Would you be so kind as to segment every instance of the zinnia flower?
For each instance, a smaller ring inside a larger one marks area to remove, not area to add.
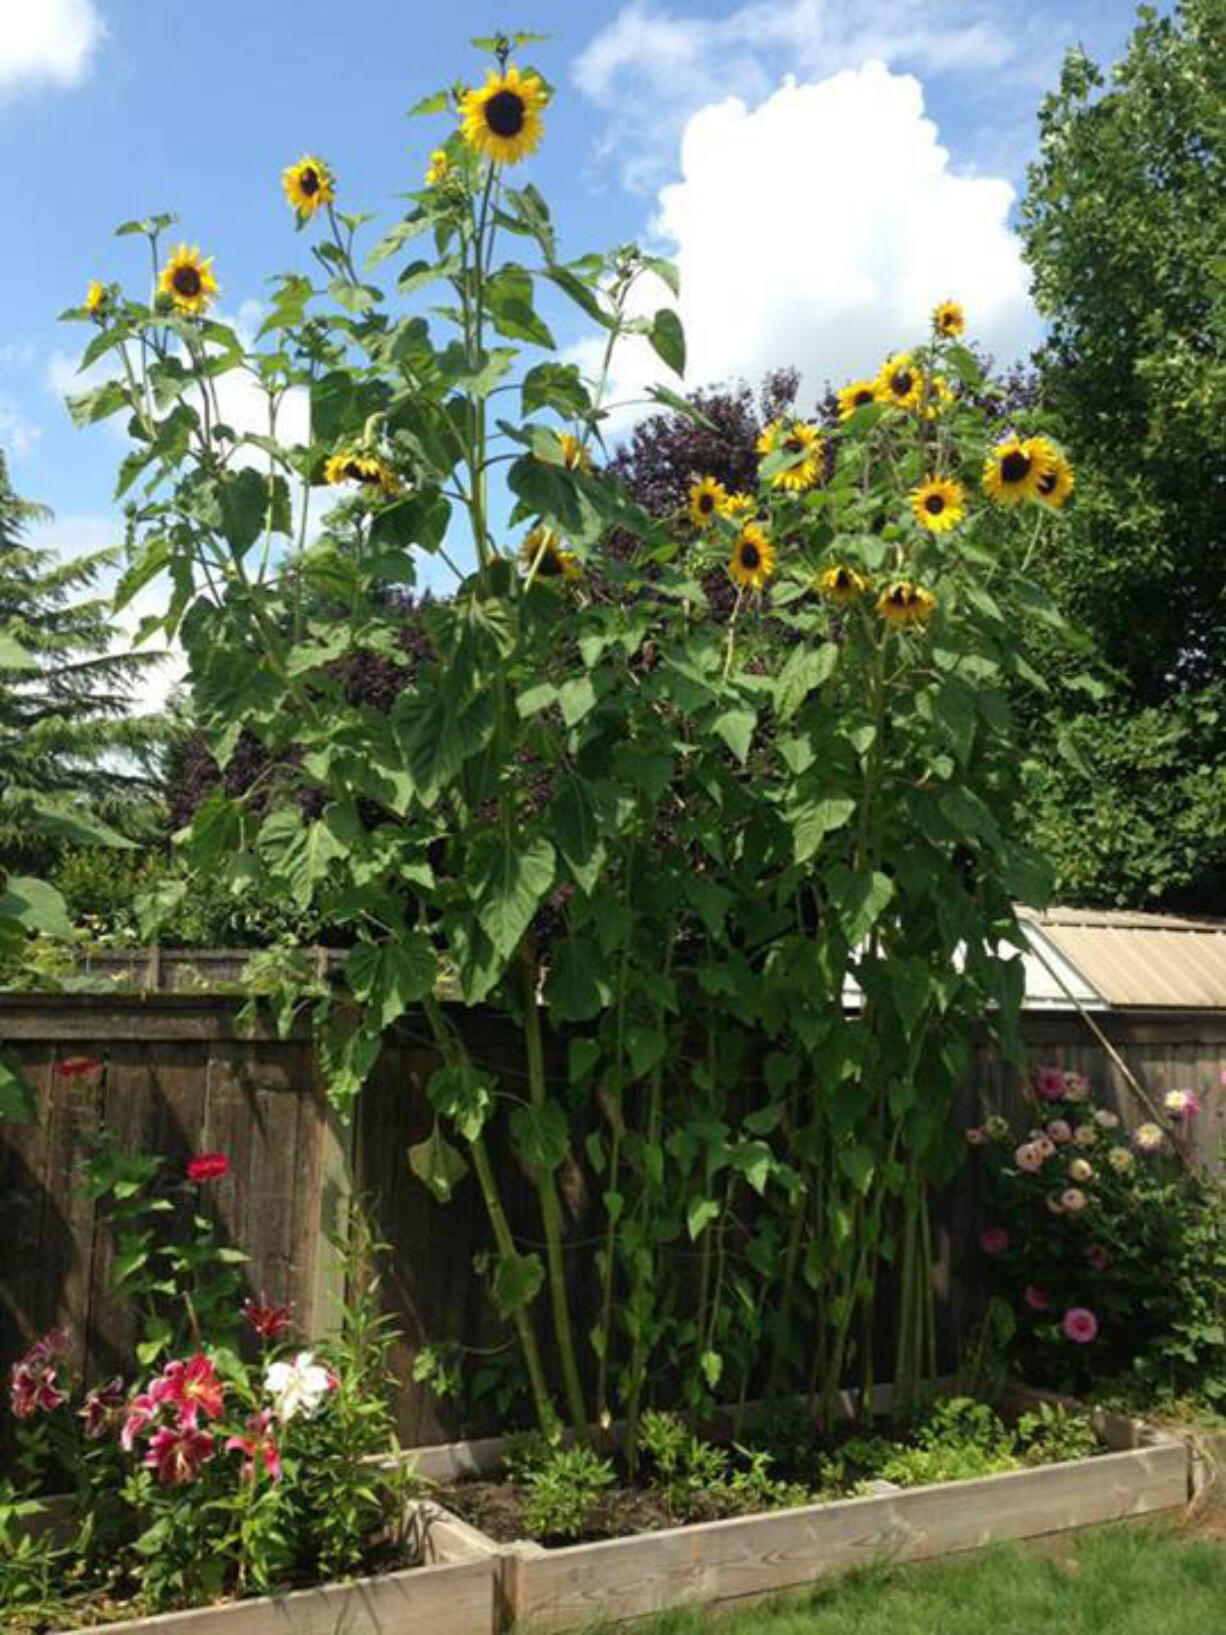
[[[991,1227],[984,1230],[980,1236],[980,1246],[984,1253],[995,1256],[1007,1251],[1010,1244],[1010,1237],[1007,1231],[1001,1227]]]
[[[1061,1326],[1066,1338],[1078,1344],[1090,1344],[1098,1335],[1098,1320],[1093,1312],[1084,1307],[1073,1307],[1065,1311]]]
[[[1083,1148],[1094,1146],[1099,1138],[1098,1128],[1095,1124],[1085,1123],[1075,1127],[1073,1134],[1074,1143]]]
[[[1124,1174],[1132,1171],[1135,1166],[1135,1155],[1125,1146],[1114,1146],[1108,1154],[1108,1161],[1110,1165],[1117,1173]]]
[[[705,528],[726,509],[728,496],[724,486],[713,477],[705,476],[691,486],[689,494],[689,506],[691,518],[699,528]]]
[[[758,523],[748,523],[741,529],[728,568],[730,577],[743,588],[760,593],[775,570],[775,551],[764,529]]]
[[[765,428],[757,440],[757,452],[763,457],[779,451],[792,457],[791,464],[775,472],[770,481],[772,487],[793,492],[801,492],[815,485],[820,475],[824,448],[817,426],[807,422],[798,421],[786,422],[777,418]]]
[[[478,153],[498,164],[515,164],[536,149],[544,127],[541,112],[548,99],[542,80],[533,75],[522,76],[515,64],[508,64],[503,74],[491,70],[483,88],[466,92],[461,104],[461,127],[464,138]]]
[[[930,532],[939,533],[953,529],[965,517],[965,491],[959,482],[949,479],[929,478],[926,482],[912,491],[910,498],[911,509],[918,523]]]
[[[203,258],[198,248],[181,244],[161,272],[159,279],[159,292],[168,298],[177,310],[191,316],[200,316],[220,290],[212,269],[214,257]]]
[[[1101,1273],[1111,1264],[1112,1256],[1109,1250],[1104,1245],[1095,1243],[1086,1247],[1085,1257],[1092,1270]]]
[[[324,205],[331,202],[335,196],[334,178],[326,164],[313,156],[305,155],[302,159],[283,171],[282,184],[288,202],[302,221],[308,220]]]
[[[1023,1292],[1023,1298],[1025,1303],[1031,1310],[1040,1312],[1045,1311],[1049,1308],[1049,1298],[1046,1292],[1041,1288],[1032,1284],[1027,1284]]]
[[[1089,1162],[1081,1158],[1077,1158],[1070,1163],[1068,1172],[1071,1179],[1076,1182],[1081,1183],[1087,1182],[1093,1178],[1094,1171]]]
[[[988,1137],[985,1130],[981,1127],[969,1127],[964,1132],[965,1139],[968,1145],[975,1147],[982,1147],[987,1143]]]
[[[545,580],[573,580],[582,577],[582,568],[574,554],[564,548],[557,533],[546,525],[542,524],[531,530],[520,546],[519,559],[526,573],[533,575],[533,582]]]
[[[860,380],[851,383],[838,391],[838,411],[840,419],[846,421],[859,409],[879,401],[879,391],[874,381]]]
[[[1056,1149],[1055,1143],[1044,1132],[1037,1132],[1032,1138],[1031,1143],[1044,1161],[1054,1156]]]
[[[898,581],[883,589],[877,600],[877,611],[889,624],[899,628],[926,623],[937,606],[936,597],[926,589],[907,581]]]
[[[1064,1099],[1069,1102],[1080,1103],[1088,1100],[1090,1093],[1090,1084],[1088,1079],[1080,1073],[1069,1071],[1064,1074]]]
[[[1093,1115],[1095,1123],[1101,1128],[1110,1130],[1118,1127],[1120,1122],[1118,1115],[1107,1109],[1098,1109]]]
[[[1145,1154],[1153,1154],[1162,1150],[1166,1139],[1163,1131],[1156,1123],[1149,1122],[1139,1125],[1133,1136],[1133,1142],[1138,1151]]]
[[[1064,1210],[1071,1214],[1081,1213],[1087,1207],[1088,1199],[1085,1193],[1076,1187],[1069,1187],[1061,1194],[1060,1201]]]
[[[1202,1104],[1199,1095],[1193,1090],[1176,1090],[1167,1091],[1164,1097],[1163,1104],[1165,1110],[1173,1119],[1187,1119],[1200,1113]]]
[[[183,1485],[196,1479],[202,1465],[214,1454],[214,1438],[211,1433],[199,1430],[189,1422],[173,1427],[164,1427],[155,1432],[151,1439],[143,1461],[146,1466],[155,1470],[160,1483],[167,1486]]]
[[[818,578],[817,585],[820,592],[824,597],[838,605],[846,605],[852,603],[871,588],[871,583],[867,578],[845,564],[839,564],[826,569]]]
[[[1036,1094],[1040,1099],[1051,1102],[1059,1101],[1064,1098],[1065,1086],[1065,1077],[1063,1071],[1056,1066],[1037,1066],[1032,1075],[1032,1083]]]
[[[279,1448],[273,1430],[275,1419],[272,1409],[264,1409],[247,1417],[246,1423],[248,1436],[233,1435],[225,1441],[224,1447],[227,1452],[235,1451],[243,1453],[245,1457],[240,1470],[240,1478],[245,1481],[255,1481],[260,1464],[273,1482],[279,1481],[282,1470]]]
[[[994,1114],[985,1119],[984,1130],[990,1140],[1000,1142],[1007,1141],[1011,1135],[1011,1130],[1008,1122],[1001,1114]]]
[[[1062,1215],[1064,1212],[1064,1204],[1062,1194],[1053,1193],[1047,1195],[1045,1199],[1046,1206],[1052,1215]]]
[[[297,1354],[292,1362],[278,1361],[269,1365],[264,1374],[264,1388],[272,1400],[272,1407],[278,1419],[285,1423],[300,1414],[307,1419],[314,1417],[329,1391],[335,1387],[327,1369],[315,1363],[313,1353],[306,1351]]]
[[[208,1183],[225,1177],[229,1173],[230,1165],[227,1155],[221,1152],[205,1152],[197,1155],[190,1159],[186,1167],[186,1176],[189,1181],[196,1184]]]
[[[1044,1161],[1043,1155],[1033,1144],[1028,1142],[1018,1147],[1015,1153],[1015,1161],[1019,1169],[1029,1173],[1036,1173],[1041,1169]]]
[[[1058,1145],[1068,1144],[1072,1139],[1072,1129],[1068,1122],[1062,1119],[1058,1119],[1047,1123],[1047,1133],[1051,1141]]]
[[[954,300],[944,300],[936,307],[932,316],[933,327],[938,334],[947,337],[956,337],[962,334],[965,328],[965,319],[962,306]]]

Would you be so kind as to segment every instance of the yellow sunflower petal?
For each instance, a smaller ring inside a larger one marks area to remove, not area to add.
[[[179,312],[194,316],[202,314],[220,290],[212,270],[213,257],[203,258],[198,248],[180,244],[160,273],[158,291],[170,301]]]
[[[516,164],[536,149],[544,128],[541,113],[548,99],[542,82],[534,75],[521,75],[515,64],[508,64],[503,74],[491,70],[484,87],[466,93],[461,104],[461,130],[465,140],[481,155],[498,164]]]
[[[335,199],[335,182],[328,166],[315,156],[305,155],[298,162],[282,171],[282,185],[288,202],[302,220],[310,219],[321,208]]]
[[[763,589],[775,570],[775,551],[764,529],[758,523],[746,523],[738,536],[728,568],[730,576],[743,589],[759,592]]]
[[[911,509],[916,521],[927,530],[936,533],[945,532],[957,526],[965,517],[965,492],[961,483],[951,479],[929,478],[926,482],[914,489],[910,496]]]

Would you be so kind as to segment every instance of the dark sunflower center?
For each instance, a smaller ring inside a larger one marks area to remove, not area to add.
[[[841,568],[836,571],[835,582],[836,588],[840,590],[845,590],[850,588],[850,575],[848,569]]]
[[[1032,463],[1029,457],[1019,450],[1013,450],[1004,456],[1000,463],[1000,474],[1005,483],[1019,483],[1025,480],[1030,474]]]
[[[187,298],[194,298],[200,294],[202,287],[201,275],[196,267],[188,265],[184,265],[176,269],[173,278],[173,285],[176,292],[181,296]]]
[[[741,547],[740,558],[743,569],[754,572],[761,564],[761,554],[758,547],[751,542],[744,542]]]
[[[379,474],[377,470],[373,470],[364,464],[355,460],[351,460],[345,465],[344,474],[349,479],[368,484],[376,484],[379,480]]]
[[[537,569],[537,577],[556,577],[561,575],[563,571],[563,566],[559,556],[552,546],[547,546]]]
[[[316,171],[309,167],[301,172],[299,179],[299,185],[301,192],[309,197],[315,195],[320,189],[320,179]]]
[[[899,396],[906,396],[913,388],[913,374],[909,371],[898,371],[891,377],[891,387],[894,393]]]
[[[863,406],[874,401],[874,396],[873,392],[869,387],[861,390],[855,395],[854,402],[856,407]]]
[[[700,510],[705,513],[711,512],[714,508],[714,496],[709,492],[704,492],[699,497],[698,505]]]
[[[941,514],[945,508],[946,502],[944,496],[938,493],[931,493],[924,499],[924,508],[930,514],[935,516]]]
[[[791,454],[798,454],[804,451],[806,446],[804,440],[800,437],[796,435],[792,435],[784,442],[784,449]]]
[[[1044,496],[1048,496],[1054,491],[1057,481],[1057,475],[1055,471],[1048,471],[1038,479],[1037,486],[1038,492]]]
[[[490,129],[497,135],[504,138],[515,137],[522,129],[525,122],[525,104],[519,95],[509,90],[501,90],[491,97],[485,105],[485,118]]]
[[[890,592],[888,599],[891,605],[897,608],[904,608],[908,605],[909,599],[908,593],[904,590],[899,588]]]

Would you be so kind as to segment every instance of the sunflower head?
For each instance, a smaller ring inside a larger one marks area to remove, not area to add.
[[[383,497],[392,497],[400,492],[400,479],[379,457],[354,450],[335,453],[325,464],[325,479],[331,486],[353,481],[365,488],[377,490]]]
[[[760,593],[775,570],[775,551],[764,529],[758,523],[750,522],[743,526],[737,538],[729,565],[730,576],[741,588]]]
[[[333,201],[335,197],[334,179],[327,165],[315,156],[305,155],[298,162],[282,171],[282,185],[288,202],[302,222],[308,220],[323,206]]]
[[[691,485],[689,496],[689,507],[691,519],[699,529],[708,527],[718,515],[725,514],[728,503],[728,496],[724,486],[711,476],[705,476]]]
[[[440,148],[432,151],[425,175],[425,184],[430,187],[436,187],[447,179],[451,168],[450,161],[445,150]]]
[[[847,421],[859,409],[880,401],[880,395],[877,383],[869,380],[858,380],[850,383],[838,392],[838,409],[840,420]]]
[[[99,319],[103,316],[108,300],[106,286],[96,279],[89,283],[84,305],[90,316]]]
[[[932,316],[933,327],[937,334],[949,338],[960,336],[965,331],[965,318],[963,308],[958,302],[951,300],[944,300],[934,310]]]
[[[956,402],[955,395],[944,376],[934,375],[927,380],[927,392],[921,396],[925,417],[930,420],[934,419],[953,408]]]
[[[526,574],[531,576],[533,583],[541,581],[570,581],[582,576],[582,568],[573,553],[565,549],[556,531],[541,523],[527,535],[519,549],[519,560]]]
[[[591,457],[578,437],[571,433],[565,432],[560,435],[563,465],[569,470],[587,472],[591,470]]]
[[[1075,487],[1075,475],[1071,463],[1057,447],[1047,439],[1040,437],[1031,440],[1048,460],[1048,467],[1036,481],[1036,496],[1041,503],[1052,509],[1062,509]]]
[[[919,525],[932,532],[939,533],[953,529],[965,517],[965,492],[961,483],[955,480],[932,477],[912,491],[910,498],[912,512]]]
[[[544,85],[535,75],[521,75],[515,64],[507,64],[502,72],[491,71],[483,88],[467,91],[461,102],[461,128],[464,139],[481,155],[498,164],[515,164],[532,152],[539,144],[543,128],[542,111],[548,99]]]
[[[1039,484],[1053,469],[1055,450],[1046,439],[1036,438],[1022,440],[1014,436],[996,446],[985,461],[983,472],[983,485],[990,499],[998,505],[1013,506],[1039,498]]]
[[[936,607],[936,598],[930,591],[909,581],[894,581],[883,589],[877,600],[877,611],[888,623],[897,627],[903,627],[925,623]]]
[[[893,353],[886,361],[877,377],[876,384],[880,400],[900,409],[913,410],[919,405],[924,392],[924,381],[922,373],[915,364],[911,353]]]
[[[734,492],[727,495],[723,508],[724,515],[731,519],[746,517],[755,507],[755,500],[752,495],[741,492]]]
[[[837,564],[825,570],[818,578],[817,588],[826,599],[838,605],[846,605],[855,601],[871,588],[871,581],[846,564]]]
[[[180,244],[159,274],[159,291],[179,312],[194,316],[202,314],[217,294],[219,287],[212,269],[213,257],[203,258],[198,248]]]
[[[777,452],[787,455],[791,463],[773,474],[770,480],[771,487],[797,493],[810,489],[819,480],[824,456],[824,446],[817,426],[807,422],[776,419],[769,424],[758,438],[756,451],[764,457]]]

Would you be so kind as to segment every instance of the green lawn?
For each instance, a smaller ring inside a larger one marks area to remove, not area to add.
[[[713,1621],[709,1610],[665,1614],[645,1627],[656,1635],[764,1635],[1217,1635],[1226,1630],[1226,1544],[1213,1539],[1189,1537],[1167,1528],[1126,1526],[1087,1533],[1070,1545],[1064,1560],[1050,1559],[1009,1546],[972,1554],[945,1563],[858,1574],[804,1598],[755,1607]]]

